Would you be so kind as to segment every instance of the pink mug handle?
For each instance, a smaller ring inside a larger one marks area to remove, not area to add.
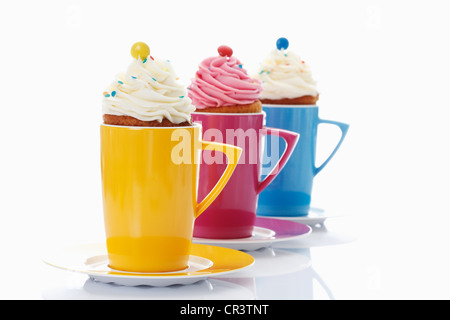
[[[262,192],[277,176],[286,164],[293,152],[297,144],[299,138],[299,134],[294,132],[281,129],[278,129],[266,127],[263,130],[263,134],[274,135],[278,135],[286,141],[286,147],[283,153],[278,162],[272,170],[266,177],[263,181],[260,182],[258,188],[257,192],[258,194]]]

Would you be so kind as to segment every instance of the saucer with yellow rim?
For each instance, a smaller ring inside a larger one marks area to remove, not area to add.
[[[65,270],[87,274],[92,279],[99,282],[110,283],[127,286],[137,286],[141,285],[154,286],[187,285],[212,277],[216,277],[230,274],[251,267],[254,263],[254,258],[246,253],[232,249],[207,245],[192,244],[190,255],[187,268],[183,270],[173,272],[149,273],[127,272],[113,269],[108,266],[108,258],[105,244],[86,244],[55,250],[42,259],[48,265]]]

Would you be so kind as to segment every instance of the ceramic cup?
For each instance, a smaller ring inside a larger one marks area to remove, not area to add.
[[[194,220],[212,204],[228,181],[237,165],[241,152],[240,148],[221,144],[201,141],[202,129],[199,124],[188,127],[160,128],[152,127],[148,128],[101,125],[101,162],[105,227],[110,268],[133,272],[167,272],[185,269],[188,262],[193,232]],[[201,150],[216,150],[224,152],[229,160],[223,175],[218,176],[201,202],[197,204],[198,176]]]
[[[300,141],[294,151],[289,162],[284,169],[273,182],[273,183],[260,194],[257,214],[261,216],[284,217],[307,216],[310,209],[311,197],[314,178],[328,163],[335,154],[341,145],[347,133],[349,125],[340,122],[320,119],[318,115],[319,111],[318,106],[304,105],[263,105],[263,109],[267,115],[267,125],[284,129],[299,133],[301,137]],[[330,124],[338,126],[341,131],[341,136],[338,143],[329,157],[317,168],[315,164],[317,132],[319,124]],[[268,153],[263,163],[272,163],[276,159],[271,158],[271,154],[276,154],[282,151],[286,147],[283,141],[272,141],[273,137],[268,137],[267,142]],[[272,145],[276,145],[277,150],[270,150]]]
[[[196,112],[192,114],[193,122],[201,123],[205,131],[204,139],[219,142],[225,142],[242,148],[243,154],[233,176],[215,202],[195,221],[194,236],[199,238],[220,239],[230,239],[251,237],[256,217],[258,195],[270,184],[287,162],[297,142],[299,135],[288,131],[264,127],[264,113],[239,114],[229,113],[204,113]],[[208,152],[204,152],[200,172],[199,198],[205,197],[208,191],[225,169],[226,163],[221,155]],[[286,149],[276,161],[276,165],[263,181],[260,181],[261,171],[261,162],[265,135],[275,135],[285,140],[287,145]]]

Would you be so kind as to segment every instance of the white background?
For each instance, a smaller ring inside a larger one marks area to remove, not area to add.
[[[232,0],[224,1],[193,0],[135,1],[16,0],[0,2],[1,49],[0,54],[0,236],[2,284],[0,294],[1,298],[39,298],[44,284],[39,281],[39,253],[49,245],[101,241],[104,236],[100,185],[99,132],[102,93],[117,73],[123,71],[131,61],[130,48],[135,41],[147,41],[154,57],[170,59],[184,84],[188,84],[201,60],[216,53],[219,45],[228,44],[250,73],[256,72],[259,63],[275,46],[276,39],[282,35],[290,40],[290,49],[298,53],[311,66],[321,92],[319,103],[321,118],[349,123],[351,127],[347,138],[335,157],[316,179],[313,194],[313,205],[336,213],[353,215],[362,237],[355,247],[363,280],[375,275],[378,280],[375,292],[366,286],[346,286],[347,279],[339,279],[341,270],[321,267],[337,290],[336,298],[449,298],[448,255],[450,208],[449,96],[450,52],[448,41],[450,26],[448,1],[377,1],[373,0],[345,1]],[[326,157],[337,138],[337,131],[324,128],[319,134],[318,161]]]

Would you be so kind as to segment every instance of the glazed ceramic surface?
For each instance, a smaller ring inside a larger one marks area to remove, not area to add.
[[[254,262],[254,258],[246,253],[231,249],[205,245],[193,244],[191,248],[191,254],[188,258],[188,264],[185,269],[175,272],[144,273],[132,272],[127,272],[111,268],[108,263],[108,256],[105,244],[87,244],[59,249],[51,252],[43,259],[45,263],[58,268],[71,271],[87,274],[93,279],[100,282],[113,283],[128,286],[148,285],[149,286],[168,286],[176,284],[190,284],[207,278],[213,276],[223,276],[252,266]]]
[[[125,127],[101,125],[101,161],[103,188],[104,217],[109,260],[112,267],[119,270],[138,272],[154,272],[173,271],[185,269],[189,260],[194,221],[217,197],[224,187],[236,166],[241,152],[239,148],[221,144],[201,141],[201,126],[166,128],[147,128]],[[221,175],[209,189],[201,202],[197,203],[199,159],[201,149],[208,150],[219,150],[227,155],[229,160]]]
[[[284,169],[268,187],[260,194],[258,206],[258,215],[279,217],[292,216],[306,216],[309,211],[314,177],[325,167],[340,147],[347,133],[349,126],[341,122],[319,119],[319,107],[313,106],[263,105],[263,109],[267,115],[267,125],[299,133],[301,137],[289,161]],[[341,138],[330,156],[319,167],[315,166],[317,133],[319,124],[330,124],[338,126],[341,131]],[[277,159],[272,156],[282,153],[286,146],[283,140],[276,137],[268,136],[266,144],[267,151],[265,155],[264,163],[273,164]]]
[[[308,237],[311,234],[312,230],[310,226],[303,224],[286,220],[276,219],[261,217],[257,217],[255,221],[255,225],[253,229],[252,236],[247,238],[233,239],[211,239],[193,238],[194,243],[214,245],[240,250],[251,251],[271,246],[274,242],[275,243],[291,240],[297,240]]]
[[[192,116],[194,121],[202,124],[205,134],[204,139],[224,142],[243,148],[243,154],[234,174],[217,199],[195,222],[194,236],[201,238],[229,239],[250,237],[253,231],[259,194],[272,182],[287,163],[298,139],[299,134],[277,129],[264,127],[264,113],[242,114],[193,113]],[[214,185],[226,167],[226,160],[214,154],[204,152],[204,156],[200,170],[199,198],[207,195],[208,190]],[[276,135],[286,141],[287,148],[276,161],[276,165],[270,174],[265,179],[261,180],[261,162],[264,145],[264,137],[268,135]]]

